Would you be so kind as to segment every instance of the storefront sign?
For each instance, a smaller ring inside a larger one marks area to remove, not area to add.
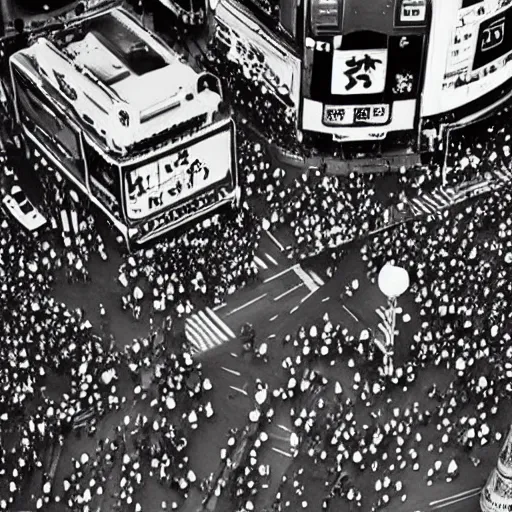
[[[434,8],[432,23],[432,36],[429,43],[428,65],[425,76],[425,88],[423,96],[422,115],[428,116],[452,110],[474,101],[499,87],[512,77],[512,5],[500,0],[482,0],[477,3],[458,5],[448,2],[446,10],[442,5]]]
[[[336,95],[353,95],[381,93],[385,90],[387,63],[387,49],[373,49],[371,50],[335,50],[333,56],[333,62],[331,88],[331,94]]]
[[[483,21],[479,27],[472,69],[476,70],[497,60],[512,51],[512,6],[504,11]]]
[[[396,16],[396,20],[395,24],[398,26],[405,26],[424,25],[426,21],[426,17],[427,9],[426,0],[400,0]]]
[[[347,106],[338,106],[324,105],[323,124],[330,126],[352,126],[360,124],[369,125],[383,125],[388,123],[390,119],[390,108],[386,103],[381,105]]]
[[[154,162],[136,168],[128,171],[126,178],[127,202],[127,214],[129,218],[138,220],[154,214],[171,206],[177,202],[194,195],[216,183],[225,179],[230,172],[232,164],[232,135],[230,125],[226,129],[214,135],[191,144]]]

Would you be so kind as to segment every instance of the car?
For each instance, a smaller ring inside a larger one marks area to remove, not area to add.
[[[2,202],[5,207],[24,227],[30,231],[34,231],[38,229],[46,223],[46,220],[42,214],[32,205],[21,188],[17,185],[13,185],[10,191],[10,194],[5,195]]]

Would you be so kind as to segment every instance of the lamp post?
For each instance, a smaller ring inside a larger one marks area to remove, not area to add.
[[[393,361],[396,321],[396,310],[398,297],[402,295],[408,288],[410,283],[408,271],[403,268],[386,263],[380,271],[378,277],[378,286],[382,293],[387,297],[388,305],[388,310],[386,316],[387,321],[386,330],[386,346],[380,347],[384,355],[384,373],[390,377],[393,373]]]
[[[484,487],[480,495],[480,507],[483,512],[498,512],[512,510],[512,426],[511,426],[504,444],[499,454],[497,466],[492,470]]]

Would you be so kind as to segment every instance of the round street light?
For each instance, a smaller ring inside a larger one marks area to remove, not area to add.
[[[404,268],[392,265],[388,263],[380,270],[378,277],[378,286],[382,293],[389,299],[393,299],[402,295],[408,288],[410,284],[409,274]]]
[[[378,285],[380,290],[388,298],[389,316],[386,315],[385,335],[384,364],[384,371],[386,375],[390,376],[394,373],[393,366],[393,359],[395,336],[397,298],[403,294],[409,287],[410,281],[408,272],[403,268],[388,263],[380,270],[378,278]]]

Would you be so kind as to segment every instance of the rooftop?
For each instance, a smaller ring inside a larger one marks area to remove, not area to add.
[[[190,88],[195,86],[198,76],[187,64],[182,62],[177,55],[172,55],[167,48],[163,48],[140,27],[120,11],[115,10],[89,20],[72,38],[62,39],[59,44],[60,50],[73,60],[79,67],[87,69],[91,73],[101,82],[116,93],[120,98],[141,111],[148,109],[179,94],[182,90],[188,93]]]

